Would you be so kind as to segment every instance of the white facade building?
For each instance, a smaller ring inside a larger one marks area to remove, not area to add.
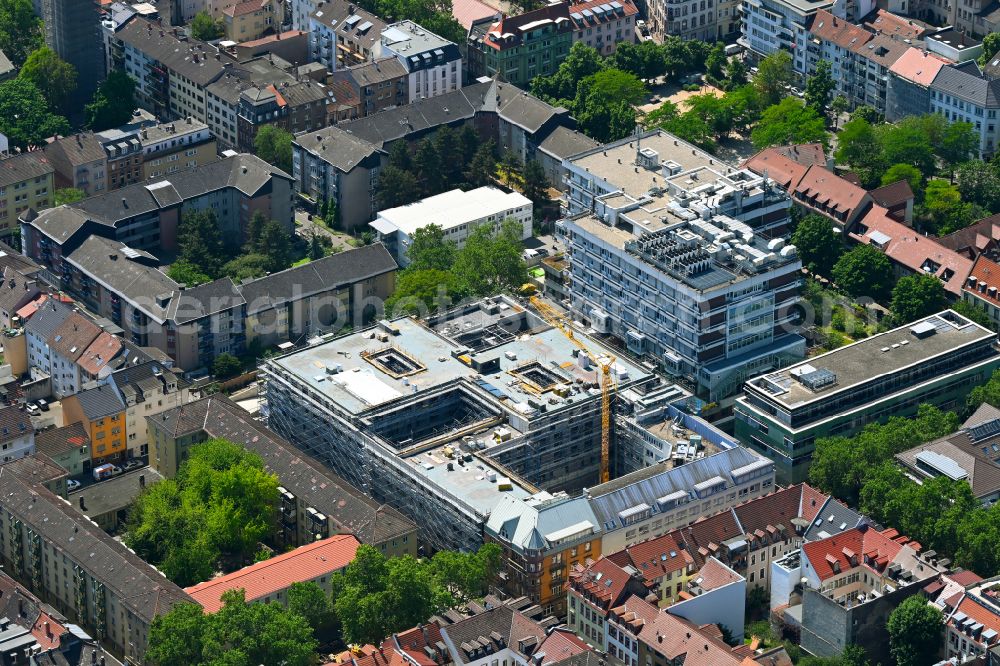
[[[454,242],[458,248],[463,247],[466,239],[475,228],[487,224],[499,229],[500,223],[509,217],[521,225],[521,241],[532,236],[533,205],[530,200],[516,192],[506,193],[494,187],[481,187],[470,191],[457,189],[429,197],[409,205],[387,209],[379,212],[377,218],[370,224],[378,234],[378,240],[382,242],[401,266],[408,266],[407,252],[416,231],[432,224],[442,227],[445,239]]]
[[[834,5],[833,0],[742,0],[741,10],[743,14],[741,29],[742,35],[737,41],[751,52],[752,57],[763,58],[783,48],[792,55],[794,72],[799,73],[807,72],[806,50],[809,34],[807,28],[812,17],[821,9],[829,9]]]
[[[412,21],[403,21],[391,25],[381,34],[378,56],[383,57],[389,56],[396,57],[409,73],[408,79],[409,101],[437,96],[457,90],[462,86],[462,57],[457,45],[430,32]]]

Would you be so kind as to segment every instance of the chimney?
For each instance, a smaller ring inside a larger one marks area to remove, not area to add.
[[[145,488],[146,485],[145,480],[144,474],[140,474],[138,478],[140,488]]]

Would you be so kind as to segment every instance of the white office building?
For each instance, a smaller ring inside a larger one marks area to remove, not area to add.
[[[408,266],[407,252],[416,231],[434,223],[443,228],[445,239],[454,242],[458,248],[462,247],[473,229],[488,224],[498,229],[501,222],[509,218],[520,224],[522,241],[532,236],[533,205],[530,200],[516,192],[506,193],[494,187],[481,187],[470,191],[457,189],[429,197],[409,205],[387,209],[379,212],[376,220],[370,223],[378,234],[378,240],[383,243],[401,266]]]

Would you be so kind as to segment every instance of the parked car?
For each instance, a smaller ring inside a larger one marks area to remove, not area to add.
[[[122,467],[123,471],[129,471],[144,466],[145,463],[140,459],[136,458],[132,458],[123,463]]]
[[[69,479],[67,482],[67,491],[70,492],[74,491],[80,488],[81,484],[78,480]]]
[[[120,467],[116,465],[111,465],[112,468],[111,473],[112,476],[117,476],[123,473],[123,469]]]
[[[37,402],[37,405],[41,411],[46,411],[46,412],[50,410],[50,406],[47,400],[43,399],[39,399]]]
[[[41,414],[41,411],[35,402],[28,402],[26,405],[26,411],[32,416],[37,416]]]
[[[111,464],[103,464],[93,468],[92,473],[95,481],[102,481],[111,478],[114,474],[113,470],[118,469],[120,474],[120,469]]]

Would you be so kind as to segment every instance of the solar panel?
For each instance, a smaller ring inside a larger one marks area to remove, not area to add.
[[[968,430],[974,442],[975,441],[980,441],[1000,433],[1000,419],[995,419],[973,427]]]
[[[370,21],[365,21],[365,22],[361,24],[358,28],[359,33],[360,32],[364,32],[370,29],[373,25]]]

